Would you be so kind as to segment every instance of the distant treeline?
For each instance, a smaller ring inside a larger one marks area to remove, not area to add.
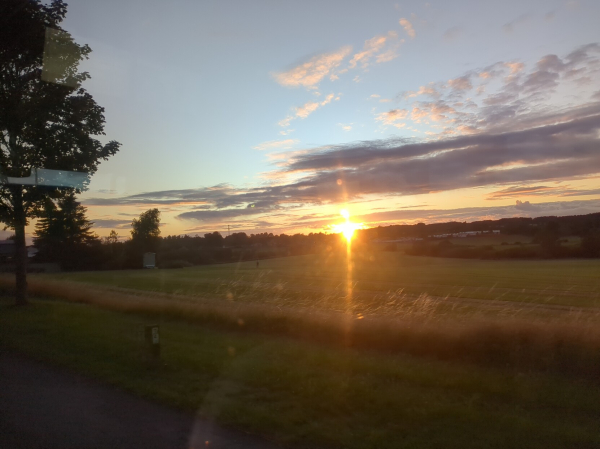
[[[427,225],[421,224],[410,226],[394,226],[364,230],[363,237],[374,238],[385,241],[414,237],[414,243],[405,249],[406,254],[442,257],[496,259],[549,258],[593,258],[600,257],[600,213],[577,216],[526,218],[512,218],[464,223],[452,222]],[[482,236],[499,234],[499,237],[513,235],[528,237],[527,241],[510,243],[503,241],[497,245],[472,245],[473,241],[456,244],[449,239],[460,234],[477,232]],[[579,237],[579,244],[571,244],[566,237]]]
[[[581,237],[600,231],[600,213],[570,216],[551,216],[532,218],[505,218],[497,220],[486,220],[471,222],[451,222],[427,224],[421,223],[414,225],[401,225],[381,226],[359,231],[359,238],[369,240],[377,239],[384,240],[391,240],[410,237],[419,238],[429,237],[437,235],[461,233],[466,232],[490,232],[496,230],[505,235],[523,235],[533,237],[538,234],[550,224],[560,236],[577,236]]]
[[[158,268],[180,268],[188,266],[221,263],[239,262],[314,253],[322,251],[331,251],[341,244],[339,236],[321,233],[286,235],[287,234],[276,235],[269,233],[254,234],[234,233],[224,237],[218,231],[198,236],[189,235],[160,237],[140,242],[133,239],[121,241],[114,237],[95,240],[92,244],[80,245],[67,251],[40,251],[35,262],[58,262],[63,270],[112,270],[141,268],[144,252],[155,252]]]
[[[600,257],[600,213],[579,216],[524,218],[510,218],[472,222],[454,222],[426,224],[382,226],[358,231],[352,243],[357,250],[404,250],[407,254],[443,257],[478,258],[519,258]],[[121,241],[114,232],[107,238],[93,240],[85,244],[69,246],[68,250],[39,251],[36,262],[57,262],[65,270],[133,269],[142,267],[143,252],[155,252],[158,268],[177,268],[196,265],[250,261],[271,258],[335,251],[344,247],[345,243],[339,235],[318,233],[288,235],[284,234],[276,235],[271,233],[247,234],[242,232],[224,236],[217,231],[199,236],[173,236]],[[491,236],[493,231],[499,231],[500,235],[512,235],[529,236],[528,241],[535,244],[504,243],[502,247],[487,245],[458,245],[441,236],[467,232],[481,232]],[[566,236],[580,237],[581,245],[563,245]],[[402,239],[410,241],[403,245],[385,244]]]

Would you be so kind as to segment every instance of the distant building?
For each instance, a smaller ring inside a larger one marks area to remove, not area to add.
[[[156,262],[156,254],[151,252],[145,252],[143,256],[143,268],[155,268]]]

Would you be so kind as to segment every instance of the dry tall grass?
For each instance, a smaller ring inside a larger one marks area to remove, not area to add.
[[[88,304],[120,312],[141,314],[215,326],[223,329],[264,333],[300,339],[335,346],[393,352],[400,352],[446,360],[457,360],[524,370],[540,370],[596,378],[600,375],[600,327],[597,320],[588,318],[563,320],[559,319],[534,321],[506,314],[496,319],[476,314],[458,321],[453,314],[446,317],[423,312],[428,306],[417,308],[413,305],[407,313],[389,318],[382,316],[366,317],[352,313],[339,313],[262,304],[193,298],[175,295],[158,294],[88,286],[80,283],[32,279],[29,283],[30,294],[35,297],[60,299],[71,302]],[[7,293],[14,289],[13,278],[0,277],[0,289]]]

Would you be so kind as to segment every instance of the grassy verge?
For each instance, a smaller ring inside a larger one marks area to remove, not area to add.
[[[160,402],[213,417],[218,421],[295,446],[365,448],[492,448],[525,447],[533,448],[594,447],[600,445],[597,423],[600,418],[600,389],[591,383],[547,375],[532,374],[431,361],[405,356],[371,355],[345,349],[331,349],[274,337],[220,331],[169,319],[160,319],[164,366],[157,370],[148,370],[141,355],[140,327],[154,319],[140,314],[126,314],[84,305],[45,300],[20,309],[0,303],[0,346],[71,368]]]
[[[375,350],[388,353],[405,353],[445,360],[476,363],[485,366],[509,367],[515,369],[568,374],[574,377],[598,378],[600,374],[600,332],[597,315],[585,313],[581,316],[558,315],[551,321],[504,317],[493,319],[476,315],[464,315],[461,320],[454,316],[430,314],[407,313],[401,318],[365,318],[361,315],[308,311],[296,308],[275,307],[264,304],[237,303],[220,300],[201,300],[197,298],[92,287],[76,283],[31,279],[28,290],[36,296],[94,305],[110,310],[144,315],[148,317],[177,319],[193,323],[209,325],[223,330],[274,335],[323,344],[331,347]],[[0,277],[0,287],[10,287],[10,282]]]

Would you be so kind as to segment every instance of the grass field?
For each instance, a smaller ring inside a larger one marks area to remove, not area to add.
[[[30,292],[41,299],[19,310],[0,300],[0,346],[57,363],[163,403],[214,417],[217,421],[272,438],[292,447],[425,448],[599,447],[597,424],[600,417],[600,285],[598,260],[487,261],[406,256],[395,252],[355,253],[349,271],[346,255],[304,256],[254,262],[164,270],[63,273],[30,276]],[[141,326],[153,322],[160,322],[165,366],[150,371],[142,358]],[[0,289],[10,290],[12,278],[0,277]]]
[[[441,313],[457,307],[485,310],[481,301],[503,301],[490,312],[515,314],[527,304],[589,308],[600,307],[600,260],[571,259],[563,260],[465,260],[409,256],[396,252],[362,252],[354,255],[351,272],[352,298],[348,300],[348,273],[346,256],[337,254],[300,256],[261,261],[257,270],[255,262],[194,267],[174,270],[161,270],[73,273],[45,275],[39,277],[139,290],[224,299],[236,302],[251,302],[352,312],[365,315],[382,314],[387,316],[419,310],[426,314],[433,309]],[[452,299],[468,299],[476,302],[457,302]],[[507,308],[503,307],[507,302],[515,305]]]
[[[15,308],[0,300],[0,346],[61,365],[160,402],[214,418],[219,422],[268,437],[291,447],[356,448],[537,448],[598,447],[600,440],[597,424],[600,417],[600,389],[596,383],[553,375],[497,368],[491,369],[463,363],[448,363],[399,355],[379,355],[361,351],[334,349],[277,337],[225,332],[165,318],[160,319],[163,367],[149,370],[142,357],[141,326],[156,319],[142,314],[113,312],[86,305],[52,301],[36,301],[28,308]]]

